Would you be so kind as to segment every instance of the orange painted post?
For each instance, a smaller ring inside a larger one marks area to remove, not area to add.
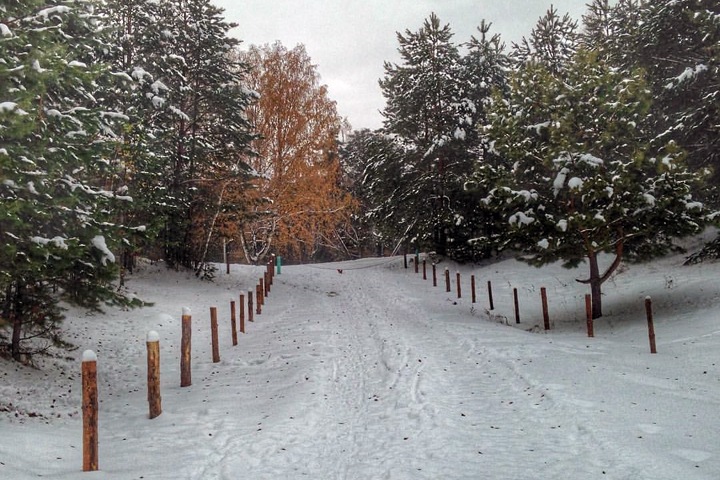
[[[588,337],[594,337],[594,330],[592,314],[592,308],[591,295],[586,293],[585,298],[586,313],[587,325],[587,333]]]
[[[244,294],[240,294],[239,297],[239,326],[240,332],[244,334],[245,332],[245,301]]]
[[[541,287],[541,295],[542,307],[544,323],[544,330],[550,330],[550,326],[548,306],[547,295],[545,287]]]
[[[87,350],[83,353],[82,364],[82,402],[83,424],[83,471],[97,471],[99,467],[98,434],[98,399],[97,376],[97,355],[91,350]]]
[[[451,292],[450,277],[449,270],[446,266],[445,271],[445,278],[446,288],[446,292]]]
[[[437,277],[436,266],[434,263],[432,266],[433,285],[433,287],[437,287]]]
[[[520,323],[519,305],[518,298],[518,293],[517,288],[513,288],[514,307],[516,324]]]
[[[146,338],[147,352],[147,362],[148,368],[147,372],[148,388],[149,416],[150,420],[162,414],[161,400],[160,379],[160,359],[159,336],[156,331],[149,331]]]
[[[657,353],[655,336],[653,319],[652,308],[652,302],[651,297],[647,296],[645,300],[646,314],[647,315],[648,329],[650,348],[651,354],[655,354]]]
[[[475,276],[471,274],[471,303],[476,303],[476,289]]]
[[[220,362],[219,345],[218,332],[217,309],[216,307],[210,307],[211,327],[212,356],[213,363],[217,363]]]
[[[426,260],[424,259],[422,264],[423,266],[423,280],[427,280],[427,275]]]
[[[489,310],[494,310],[494,305],[492,287],[491,281],[488,281],[487,284],[488,295],[489,305]]]
[[[456,272],[456,282],[457,298],[460,299],[462,295],[461,294],[461,276],[460,272]]]
[[[183,307],[182,320],[181,356],[181,387],[186,387],[191,385],[191,316],[190,309]]]
[[[231,327],[232,343],[234,347],[238,344],[237,331],[236,308],[235,301],[230,301],[231,315]]]
[[[248,319],[251,323],[252,322],[254,321],[253,316],[253,295],[252,291],[248,291]]]

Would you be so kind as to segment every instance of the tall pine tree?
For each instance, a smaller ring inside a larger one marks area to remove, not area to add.
[[[113,252],[121,241],[120,232],[123,226],[115,223],[111,213],[118,205],[130,202],[124,191],[114,188],[111,158],[126,117],[121,111],[109,109],[98,101],[100,85],[109,73],[106,65],[98,61],[106,48],[105,25],[94,13],[94,2],[82,0],[68,1],[32,0],[9,3],[0,11],[0,146],[0,313],[12,326],[10,345],[12,356],[18,360],[34,347],[24,346],[23,339],[44,337],[57,340],[55,328],[62,317],[60,299],[96,309],[103,303],[128,302],[112,285],[117,273]]]

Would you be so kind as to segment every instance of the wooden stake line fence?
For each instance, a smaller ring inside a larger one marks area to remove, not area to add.
[[[594,328],[592,314],[592,308],[591,295],[586,293],[585,298],[586,315],[587,325],[587,333],[588,337],[594,337]]]
[[[181,372],[181,387],[186,387],[191,385],[191,316],[190,309],[186,308],[183,308],[182,319],[181,353],[181,364],[180,368]]]
[[[541,287],[541,296],[542,308],[544,323],[544,330],[550,330],[550,326],[548,306],[547,295],[545,287]]]
[[[494,305],[492,288],[492,284],[490,280],[488,280],[487,285],[488,294],[489,306],[489,310],[494,310]]]
[[[248,291],[248,319],[251,323],[252,322],[254,321],[253,316],[253,295],[252,291]]]
[[[244,294],[239,294],[239,321],[240,325],[239,326],[240,332],[244,334],[245,332],[245,298]]]
[[[219,343],[218,332],[217,307],[210,307],[211,336],[212,348],[212,360],[214,364],[220,362]]]
[[[83,424],[83,471],[97,471],[99,467],[98,430],[98,399],[97,376],[97,355],[91,350],[87,350],[83,353],[82,364],[82,402]]]
[[[648,327],[648,333],[650,346],[650,350],[651,354],[656,354],[657,352],[655,335],[653,319],[652,306],[652,302],[651,297],[647,296],[645,300],[645,304],[646,312]]]
[[[148,367],[147,374],[148,389],[149,419],[157,418],[162,412],[161,401],[160,378],[160,347],[159,336],[156,331],[149,331],[146,338],[147,352],[147,363]]]
[[[231,319],[231,327],[232,343],[235,347],[238,343],[237,329],[236,308],[235,301],[230,301]]]

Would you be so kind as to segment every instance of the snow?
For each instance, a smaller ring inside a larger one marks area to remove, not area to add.
[[[102,252],[103,254],[101,261],[103,265],[106,265],[108,260],[112,263],[116,262],[115,261],[115,257],[113,253],[108,249],[104,236],[98,235],[93,238],[92,241],[93,246]]]
[[[687,81],[693,79],[703,72],[707,71],[708,67],[703,64],[699,64],[694,67],[688,67],[679,75],[673,79],[667,84],[665,86],[666,89],[673,89],[678,85]]]
[[[560,191],[563,187],[568,173],[569,173],[569,169],[567,167],[563,167],[558,173],[553,183],[554,195],[557,196]]]
[[[157,331],[152,330],[147,333],[146,338],[146,342],[159,342],[160,338],[160,337]]]
[[[97,361],[97,357],[96,353],[92,350],[87,350],[83,351],[82,358],[82,362],[95,362]]]
[[[8,101],[0,102],[0,113],[14,112],[19,115],[27,115],[27,113],[19,107],[17,103]]]
[[[5,37],[9,37],[13,36],[12,32],[9,27],[5,24],[4,23],[0,23],[0,36]]]
[[[70,309],[62,330],[78,350],[36,357],[37,369],[0,359],[0,478],[23,480],[39,478],[168,479],[294,479],[298,478],[391,479],[591,479],[715,480],[720,469],[718,400],[720,396],[719,262],[682,267],[683,256],[672,256],[644,266],[630,265],[603,285],[604,317],[594,322],[595,338],[586,337],[584,297],[588,287],[574,281],[587,270],[568,270],[557,264],[539,269],[511,260],[472,267],[443,261],[437,266],[460,271],[464,284],[462,299],[403,267],[403,257],[367,259],[336,264],[287,266],[275,280],[262,312],[232,347],[228,303],[254,287],[264,268],[233,265],[228,276],[221,265],[214,283],[199,281],[193,275],[146,263],[126,280],[130,289],[154,305],[138,310],[107,309],[103,314]],[[98,367],[100,413],[99,469],[97,474],[82,474],[81,353],[92,348],[104,360]],[[163,414],[148,420],[145,331],[155,330],[160,337]],[[183,303],[196,312],[192,342],[193,386],[179,388],[180,313]],[[209,309],[219,307],[221,363],[212,363]],[[643,299],[652,296],[658,354],[650,355]],[[478,289],[478,304],[470,303],[469,275],[475,274],[478,286],[492,280],[495,310],[487,311],[486,289]],[[544,332],[539,288],[546,286],[552,330]],[[521,324],[515,324],[511,288],[518,288]]]

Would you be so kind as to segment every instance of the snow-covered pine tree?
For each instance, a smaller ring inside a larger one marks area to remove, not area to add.
[[[219,209],[229,208],[223,186],[226,182],[244,182],[250,169],[245,161],[253,136],[245,112],[255,96],[243,86],[247,67],[234,52],[240,41],[228,36],[233,25],[223,20],[222,11],[207,0],[171,0],[163,2],[148,0],[133,0],[132,4],[115,1],[108,2],[108,13],[121,28],[116,44],[123,46],[115,55],[115,66],[135,82],[135,96],[131,113],[134,127],[126,133],[125,158],[129,186],[139,201],[133,216],[144,219],[160,231],[159,243],[169,267],[193,267],[198,274],[205,268],[207,247],[215,237],[216,227],[213,221]]]
[[[498,94],[494,99],[488,135],[510,174],[485,200],[505,217],[509,228],[506,247],[524,252],[523,259],[537,266],[560,260],[570,268],[587,261],[590,277],[579,281],[590,285],[594,319],[602,315],[601,285],[612,275],[622,260],[644,260],[673,249],[673,238],[697,232],[703,221],[703,206],[692,199],[693,183],[699,179],[685,167],[682,154],[673,142],[655,149],[647,132],[643,130],[652,100],[641,70],[627,75],[598,59],[597,53],[580,50],[559,77],[541,63],[529,63],[513,75],[509,95],[505,98]],[[610,265],[601,270],[601,254],[610,254]]]
[[[572,59],[578,47],[579,36],[577,21],[572,19],[567,13],[561,18],[552,4],[550,9],[539,19],[530,34],[529,38],[523,37],[520,43],[512,43],[513,50],[512,55],[518,64],[537,62],[543,63],[554,74],[560,73]]]
[[[435,249],[438,253],[466,259],[474,255],[467,242],[474,235],[472,225],[478,223],[472,219],[479,214],[473,209],[472,192],[464,188],[482,157],[481,140],[475,128],[482,117],[483,98],[501,76],[501,62],[495,63],[502,55],[502,45],[498,37],[488,35],[489,25],[483,23],[480,29],[481,38],[469,41],[469,56],[464,60],[457,45],[452,42],[453,33],[448,25],[442,26],[438,17],[434,14],[427,19],[420,30],[397,35],[402,64],[385,63],[385,77],[379,82],[386,100],[384,131],[394,136],[404,152],[402,168],[402,185],[392,194],[397,206],[411,206],[416,210],[392,219],[412,244]],[[491,53],[490,57],[484,58],[483,53]]]
[[[62,317],[61,299],[90,308],[97,308],[104,303],[129,303],[112,285],[117,276],[113,252],[122,240],[118,232],[122,226],[113,223],[111,212],[120,204],[132,201],[121,191],[113,190],[110,158],[116,145],[116,139],[126,118],[120,111],[106,109],[97,101],[99,80],[108,73],[106,65],[96,61],[105,47],[104,24],[94,13],[94,1],[24,0],[4,4],[0,12],[0,316],[8,320],[12,330],[9,344],[12,357],[18,360],[39,345],[26,346],[24,339],[41,337],[57,340],[55,328]]]

